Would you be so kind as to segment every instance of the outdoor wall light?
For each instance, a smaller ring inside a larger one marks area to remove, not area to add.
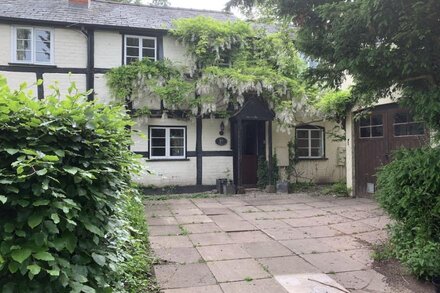
[[[220,135],[224,135],[224,131],[225,127],[223,120],[220,125],[220,129],[219,133]]]

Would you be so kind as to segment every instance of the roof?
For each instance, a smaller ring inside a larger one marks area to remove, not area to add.
[[[36,21],[55,24],[86,25],[121,28],[121,27],[132,28],[160,30],[167,30],[171,28],[173,20],[184,18],[189,18],[199,16],[211,17],[218,20],[232,20],[236,19],[231,13],[216,11],[154,6],[130,4],[125,4],[114,2],[99,0],[92,0],[89,8],[69,5],[69,0],[0,0],[0,20],[3,19],[27,21]]]

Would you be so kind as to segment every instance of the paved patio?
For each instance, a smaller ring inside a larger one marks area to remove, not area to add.
[[[390,221],[373,200],[361,198],[357,199],[309,196],[305,194],[285,195],[257,193],[243,196],[200,199],[175,199],[164,201],[146,201],[146,211],[150,228],[150,241],[155,254],[162,261],[153,268],[159,284],[165,293],[233,292],[260,293],[291,292],[402,292],[402,290],[393,290],[386,282],[384,276],[373,270],[371,257],[372,245],[382,242],[386,239],[385,227]]]

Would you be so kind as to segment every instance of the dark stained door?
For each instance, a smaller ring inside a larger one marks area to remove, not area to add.
[[[243,141],[242,156],[241,173],[242,177],[243,185],[248,186],[255,186],[257,183],[257,178],[258,160],[259,156],[264,155],[265,121],[243,121]]]
[[[355,123],[355,194],[358,196],[367,196],[373,194],[376,188],[376,176],[377,169],[390,161],[393,151],[402,147],[409,148],[421,147],[429,141],[428,131],[424,128],[423,123],[415,122],[408,110],[400,108],[397,104],[391,104],[376,107],[369,115],[365,115]]]

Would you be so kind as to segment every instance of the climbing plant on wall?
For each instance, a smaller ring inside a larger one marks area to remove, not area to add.
[[[142,105],[141,101],[156,99],[163,101],[165,110],[185,110],[188,114],[201,115],[223,113],[227,110],[236,109],[244,103],[246,96],[257,95],[263,98],[276,113],[277,120],[285,125],[294,125],[298,119],[296,115],[299,111],[302,118],[316,114],[316,109],[310,105],[318,93],[318,89],[306,84],[303,75],[306,65],[294,45],[293,30],[286,28],[280,28],[273,34],[264,29],[259,29],[244,21],[235,21],[223,22],[204,17],[197,17],[189,19],[181,19],[174,22],[174,28],[169,32],[186,50],[187,57],[191,61],[188,67],[179,66],[168,60],[153,62],[146,59],[113,69],[107,74],[108,83],[116,98],[123,102],[136,102]]]

